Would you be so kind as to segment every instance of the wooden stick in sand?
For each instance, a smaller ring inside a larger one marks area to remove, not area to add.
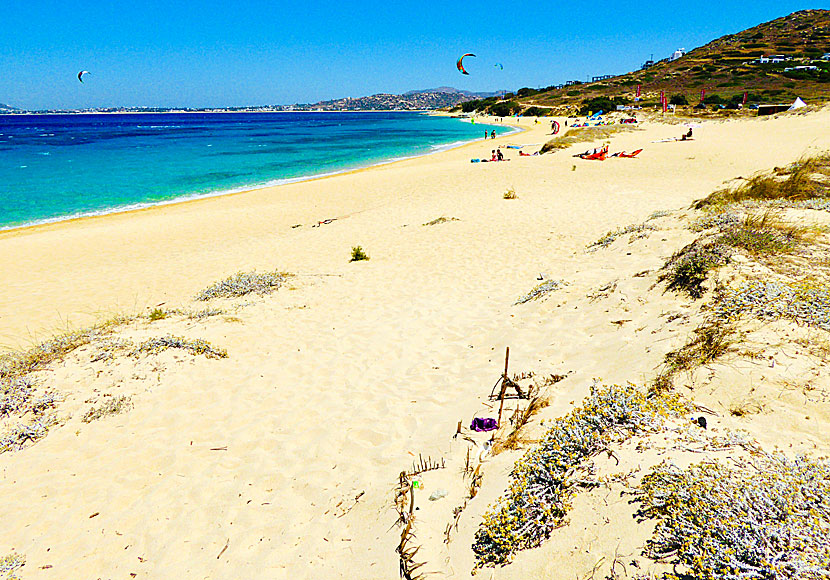
[[[509,351],[509,347],[510,346],[506,347],[505,364],[504,373],[502,379],[502,383],[499,397],[500,399],[500,404],[497,423],[497,427],[501,427],[501,421],[504,402],[506,394],[506,390],[508,385],[508,373]]]

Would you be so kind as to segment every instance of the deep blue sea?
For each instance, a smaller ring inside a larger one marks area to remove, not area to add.
[[[454,119],[406,112],[402,113],[230,113],[42,115],[12,116],[0,114],[0,229],[138,207],[201,196],[225,193],[368,166],[392,159],[429,153],[455,144],[480,138],[485,126]]]

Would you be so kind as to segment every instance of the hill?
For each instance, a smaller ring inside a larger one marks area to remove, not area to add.
[[[294,105],[293,110],[321,110],[334,111],[363,110],[425,110],[452,107],[462,102],[479,99],[496,93],[479,94],[462,91],[449,87],[440,87],[435,89],[412,91],[402,94],[389,94],[383,93],[357,98],[346,98],[324,101],[312,104]]]
[[[798,96],[809,102],[830,101],[830,31],[830,10],[804,10],[767,22],[737,33],[724,36],[674,59],[666,58],[653,64],[648,62],[639,70],[589,83],[574,82],[540,90],[526,88],[518,90],[514,101],[522,108],[533,106],[551,108],[551,112],[573,112],[593,98],[616,98],[618,103],[633,102],[638,84],[641,88],[641,104],[658,105],[661,91],[679,101],[685,100],[692,105],[699,103],[701,91],[706,90],[706,105],[737,104],[747,91],[749,103],[790,102]]]
[[[9,105],[4,104],[0,102],[0,112],[11,112],[19,110]]]

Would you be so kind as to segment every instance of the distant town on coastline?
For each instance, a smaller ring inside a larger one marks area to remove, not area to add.
[[[830,100],[830,10],[803,10],[734,34],[727,35],[689,51],[679,48],[670,55],[655,61],[653,53],[634,71],[619,75],[605,74],[587,74],[585,80],[575,79],[541,88],[524,87],[513,91],[499,90],[488,93],[475,93],[447,87],[411,91],[403,94],[378,94],[355,98],[343,98],[308,104],[249,106],[214,108],[120,107],[83,109],[27,111],[0,103],[0,114],[71,113],[194,112],[369,111],[418,111],[456,108],[465,103],[464,112],[539,115],[575,112],[600,99],[620,104],[628,104],[636,100],[640,106],[659,106],[658,96],[662,94],[673,103],[725,108],[746,102],[754,104],[791,101],[796,97],[817,103]]]

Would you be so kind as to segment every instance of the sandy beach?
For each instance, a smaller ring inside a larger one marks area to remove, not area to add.
[[[690,204],[731,182],[830,150],[830,108],[802,114],[698,123],[692,142],[655,142],[683,134],[684,125],[650,120],[609,138],[611,151],[644,149],[637,158],[590,162],[571,156],[604,141],[584,142],[549,155],[520,157],[515,149],[503,149],[508,163],[470,163],[509,143],[533,152],[550,139],[550,120],[521,119],[521,133],[332,177],[131,212],[0,232],[0,343],[5,351],[24,350],[66,329],[86,327],[117,315],[142,315],[116,329],[114,338],[138,344],[152,337],[171,335],[203,339],[229,354],[216,360],[170,349],[155,355],[96,357],[101,344],[91,342],[34,376],[59,394],[58,421],[47,436],[22,450],[0,454],[0,555],[25,554],[24,578],[397,578],[400,532],[392,498],[400,474],[422,455],[448,465],[424,474],[416,530],[423,570],[439,577],[469,578],[475,560],[470,546],[483,513],[504,492],[518,449],[485,460],[485,477],[473,499],[459,473],[471,444],[452,435],[475,416],[494,416],[489,391],[503,370],[505,347],[510,347],[510,372],[567,376],[545,391],[550,404],[533,421],[537,436],[544,422],[566,414],[588,394],[592,382],[644,384],[653,379],[667,352],[682,345],[702,316],[699,302],[653,289],[660,266],[697,235],[684,226]],[[627,499],[598,490],[578,497],[567,528],[540,548],[521,553],[512,565],[479,571],[482,578],[584,578],[604,557],[604,571],[617,553],[636,559],[655,524],[633,522]],[[765,446],[821,455],[830,452],[829,405],[764,392],[760,377],[779,372],[801,377],[824,367],[803,363],[756,367],[732,361],[718,377],[757,386],[772,411],[744,417],[723,412],[739,397],[716,389],[693,391],[701,404],[721,412],[710,421],[719,428],[743,428]],[[288,272],[292,276],[273,294],[198,303],[195,294],[237,271]],[[588,253],[586,246],[617,228],[646,221],[657,212],[649,236]],[[118,396],[130,397],[130,410],[85,423],[86,410]],[[647,461],[625,446],[617,453],[624,466],[598,466],[609,473],[661,461],[659,450],[647,451]],[[225,312],[200,320],[174,314],[152,322],[146,316],[154,309],[199,310],[209,305]],[[519,298],[547,279],[561,283],[548,300],[516,304]],[[447,544],[445,527],[460,504],[466,505]],[[359,244],[371,259],[350,263],[351,249]],[[815,224],[830,223],[826,212],[813,211]],[[425,496],[441,488],[447,497],[431,502]]]

